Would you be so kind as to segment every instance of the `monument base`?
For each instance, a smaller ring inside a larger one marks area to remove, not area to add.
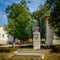
[[[33,34],[33,49],[40,49],[40,32],[35,31]]]
[[[34,42],[34,46],[33,49],[40,49],[40,42]]]

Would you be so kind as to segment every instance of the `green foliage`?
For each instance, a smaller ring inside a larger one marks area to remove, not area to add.
[[[14,3],[6,8],[7,18],[8,16],[8,31],[7,29],[8,34],[9,34],[13,36],[18,39],[24,40],[28,39],[32,37],[32,30],[33,24],[33,20],[30,13],[29,9],[27,5],[27,2],[24,0],[22,0],[19,4],[15,3]]]
[[[45,38],[45,32],[46,24],[45,23],[46,19],[45,18],[50,15],[50,9],[47,3],[43,4],[45,5],[41,5],[39,6],[39,10],[36,10],[38,11],[33,12],[33,18],[37,20],[40,28],[41,38]]]
[[[56,45],[56,47],[55,48],[58,53],[60,52],[60,45]]]
[[[33,48],[33,45],[26,45],[24,46],[20,46],[20,48]]]
[[[51,52],[60,53],[60,45],[56,45],[55,48],[52,48]]]
[[[4,53],[8,52],[7,53],[12,52],[17,50],[19,48],[12,48],[4,47],[6,48],[3,47],[1,48],[0,49],[1,54],[2,52],[6,52]]]
[[[8,25],[5,25],[3,26],[5,31],[9,30],[8,29]]]
[[[50,17],[49,21],[50,25],[54,28],[55,31],[57,36],[60,37],[60,0],[47,0],[48,3],[50,7],[51,12],[50,13]]]

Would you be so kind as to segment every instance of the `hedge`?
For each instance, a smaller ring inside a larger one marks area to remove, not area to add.
[[[5,47],[1,47],[0,49],[0,53],[5,52],[12,52],[17,50],[19,48],[11,48]]]
[[[51,52],[60,53],[60,45],[56,45],[55,48],[52,48]]]

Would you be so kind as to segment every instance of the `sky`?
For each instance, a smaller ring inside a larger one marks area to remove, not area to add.
[[[7,24],[8,22],[8,21],[5,10],[7,6],[12,4],[13,3],[18,3],[22,0],[0,0],[0,24]],[[31,12],[32,12],[38,9],[38,7],[41,3],[43,5],[45,2],[45,0],[30,0],[30,3],[28,4],[30,11]]]

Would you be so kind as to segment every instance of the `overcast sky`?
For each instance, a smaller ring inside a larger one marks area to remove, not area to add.
[[[6,24],[8,20],[6,16],[5,10],[8,5],[10,5],[15,2],[16,3],[18,3],[22,0],[0,0],[0,24]],[[46,0],[30,0],[30,4],[28,5],[30,9],[31,13],[32,12],[36,10],[37,10],[38,7],[41,3],[43,5],[45,1]]]

